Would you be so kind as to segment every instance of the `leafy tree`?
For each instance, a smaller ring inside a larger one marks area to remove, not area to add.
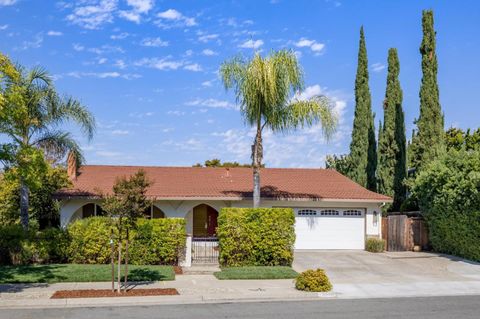
[[[199,163],[198,163],[192,166],[195,167],[225,167],[229,168],[234,167],[252,167],[252,164],[241,164],[235,161],[233,162],[221,162],[221,160],[216,158],[210,160],[206,160],[203,165]],[[262,167],[265,167],[264,163],[263,165],[262,163]]]
[[[393,197],[394,200],[392,206],[388,209],[398,210],[405,199],[406,195],[406,189],[404,183],[407,171],[406,164],[406,142],[404,116],[402,105],[403,95],[399,80],[400,65],[396,49],[392,48],[388,54],[388,68],[386,92],[384,103],[384,118],[383,127],[379,130],[377,179],[378,179],[378,191],[382,193]]]
[[[371,96],[369,87],[368,60],[363,25],[360,31],[360,36],[357,71],[355,83],[355,110],[352,134],[352,138],[350,146],[350,158],[352,163],[355,163],[348,175],[352,179],[361,185],[371,190],[376,190],[376,179],[375,175],[377,162],[376,141],[374,123],[374,117],[371,107]]]
[[[468,129],[465,138],[465,145],[467,150],[479,150],[480,148],[480,128],[477,128],[472,134],[470,129]]]
[[[40,229],[51,227],[58,227],[60,223],[59,206],[59,201],[53,198],[54,193],[60,189],[69,186],[70,183],[64,167],[53,167],[47,166],[47,169],[40,175],[36,177],[40,186],[30,189],[30,197],[29,214],[36,222]],[[5,172],[0,180],[0,224],[11,224],[18,223],[20,217],[19,196],[20,184],[17,170],[14,168]]]
[[[422,78],[420,92],[420,117],[415,121],[417,129],[412,141],[412,164],[417,170],[421,170],[423,166],[438,157],[444,150],[444,119],[439,99],[439,90],[437,80],[437,73],[438,65],[436,53],[436,33],[434,29],[434,22],[433,11],[424,9],[422,17],[423,39],[420,48],[420,52],[422,56]]]
[[[445,143],[447,150],[454,149],[460,150],[461,148],[465,146],[465,140],[466,134],[462,129],[451,127],[445,133]]]
[[[457,150],[453,147],[446,154],[442,154],[438,159],[431,162],[418,174],[414,180],[410,181],[413,197],[418,199],[419,206],[428,224],[430,241],[435,251],[459,256],[480,262],[480,150],[472,150],[468,151],[464,148]]]
[[[77,160],[81,161],[82,157],[80,147],[69,132],[63,129],[63,125],[68,122],[79,125],[83,132],[88,138],[92,138],[95,126],[95,122],[91,113],[75,99],[61,96],[56,92],[52,78],[46,71],[40,68],[34,68],[28,71],[19,66],[12,67],[6,62],[1,62],[9,60],[0,54],[0,61],[2,107],[0,111],[0,133],[8,142],[1,145],[0,158],[6,169],[16,168],[20,178],[20,213],[22,226],[27,230],[29,223],[29,204],[30,188],[38,187],[40,181],[36,178],[48,169],[44,154],[51,158],[63,158],[69,150],[76,154]]]
[[[221,65],[220,72],[225,88],[234,90],[237,101],[240,105],[240,110],[247,124],[256,128],[256,132],[252,149],[253,183],[253,206],[258,207],[260,203],[260,172],[263,156],[263,146],[262,133],[265,128],[275,133],[280,132],[284,133],[305,126],[310,126],[317,122],[321,122],[323,133],[328,137],[334,131],[337,121],[328,99],[324,96],[317,96],[307,100],[301,100],[297,95],[304,88],[303,73],[296,57],[292,51],[283,50],[274,52],[265,58],[256,52],[252,59],[247,60],[237,57],[225,62]]]
[[[124,238],[126,243],[125,250],[125,263],[124,288],[126,291],[128,280],[128,272],[130,231],[136,227],[138,218],[142,217],[145,211],[150,207],[151,203],[147,198],[146,193],[151,184],[146,175],[145,171],[141,170],[128,178],[124,177],[118,179],[113,187],[113,194],[104,196],[103,208],[111,218],[112,223],[117,230],[118,238],[118,283],[117,288],[120,293],[120,271],[122,251],[122,241]]]
[[[348,155],[344,154],[342,155],[327,155],[325,164],[327,169],[334,169],[343,175],[348,176],[348,175],[351,170],[351,166],[352,166]]]

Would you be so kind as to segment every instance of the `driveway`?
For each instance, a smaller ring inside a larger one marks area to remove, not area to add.
[[[321,268],[325,269],[334,286],[334,290],[341,295],[345,294],[359,297],[363,296],[368,297],[417,296],[447,295],[480,294],[480,264],[449,256],[430,253],[398,252],[389,252],[376,254],[363,251],[296,251],[293,266],[295,270],[300,272],[309,269]]]

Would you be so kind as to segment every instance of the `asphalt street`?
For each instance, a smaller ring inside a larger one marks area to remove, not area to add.
[[[92,319],[113,318],[117,319],[136,318],[140,319],[167,318],[209,319],[216,318],[273,318],[278,319],[289,318],[369,318],[414,318],[418,319],[427,318],[441,319],[446,318],[480,318],[480,296],[457,296],[453,297],[400,298],[382,299],[331,300],[319,301],[275,302],[240,303],[204,304],[178,305],[163,305],[120,307],[61,308],[25,309],[0,309],[0,319],[34,319],[58,319],[62,318],[77,319]]]

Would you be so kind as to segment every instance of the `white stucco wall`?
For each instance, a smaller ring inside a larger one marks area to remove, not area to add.
[[[372,203],[344,201],[280,201],[264,200],[261,204],[262,207],[286,207],[299,208],[303,207],[312,208],[354,208],[366,210],[365,227],[367,236],[381,236],[381,203]],[[167,218],[177,217],[178,218],[186,218],[186,224],[187,234],[192,234],[193,220],[193,208],[201,204],[206,204],[219,211],[224,207],[252,207],[252,201],[248,200],[236,201],[208,200],[167,200],[163,201],[155,201],[154,205],[163,211]],[[82,206],[89,203],[95,203],[101,206],[101,201],[97,200],[85,200],[71,199],[62,202],[61,211],[61,225],[63,228],[78,217]],[[377,212],[377,223],[374,222],[374,212]]]

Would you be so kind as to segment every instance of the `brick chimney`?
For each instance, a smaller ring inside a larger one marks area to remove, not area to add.
[[[67,161],[67,171],[68,177],[71,181],[76,180],[77,176],[77,161],[74,152],[70,151],[68,154]]]

